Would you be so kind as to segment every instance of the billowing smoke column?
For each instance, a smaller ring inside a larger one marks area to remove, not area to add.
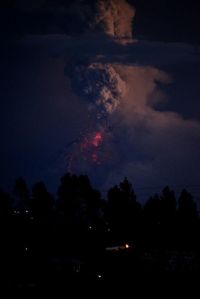
[[[84,58],[78,57],[73,57],[70,61],[67,70],[67,74],[70,78],[73,91],[79,96],[88,102],[88,115],[91,123],[90,123],[86,132],[82,133],[80,138],[74,149],[70,159],[72,165],[74,159],[82,154],[83,159],[96,164],[100,164],[104,161],[106,156],[105,149],[108,147],[104,145],[108,137],[109,118],[117,109],[126,92],[126,83],[117,71],[115,64],[96,62],[85,62]],[[96,13],[92,16],[90,24],[90,31],[101,32],[117,41],[132,40],[132,22],[135,12],[133,8],[125,1],[121,0],[98,0],[95,6]]]
[[[70,171],[74,171],[72,167],[75,162],[82,157],[86,164],[91,164],[100,165],[105,162],[108,156],[108,145],[106,144],[110,138],[111,130],[110,131],[109,119],[112,114],[116,111],[122,99],[126,92],[126,83],[117,71],[114,65],[96,62],[89,64],[75,64],[70,70],[68,74],[71,79],[71,83],[73,91],[88,103],[88,118],[89,122],[88,127],[81,135],[78,142],[74,147],[70,159]]]
[[[91,25],[95,28],[98,28],[103,30],[106,34],[114,37],[118,39],[131,39],[132,37],[132,22],[133,18],[135,15],[135,11],[133,7],[129,5],[126,1],[122,0],[99,0],[96,5],[96,13],[94,23]]]
[[[97,113],[98,119],[113,113],[117,108],[120,103],[120,100],[125,93],[126,89],[126,83],[122,79],[115,69],[111,64],[93,63],[88,65],[79,65],[75,66],[71,73],[71,80],[72,86],[75,92],[80,96],[85,98],[88,102],[88,109],[92,111]]]

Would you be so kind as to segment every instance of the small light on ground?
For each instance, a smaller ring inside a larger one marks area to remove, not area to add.
[[[18,210],[14,210],[14,214],[16,214],[16,215],[20,214],[20,211]]]

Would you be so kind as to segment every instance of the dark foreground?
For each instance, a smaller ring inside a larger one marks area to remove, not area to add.
[[[152,295],[155,294],[162,296],[167,295],[173,295],[175,291],[179,294],[189,294],[190,296],[197,291],[198,293],[200,272],[200,258],[198,253],[190,252],[178,252],[170,250],[166,251],[158,252],[158,250],[138,251],[130,246],[128,249],[122,247],[119,251],[112,251],[102,253],[94,256],[90,255],[81,260],[80,258],[69,256],[43,258],[42,260],[33,260],[29,257],[14,266],[8,264],[3,274],[1,280],[1,291],[23,293],[28,295],[45,293],[46,294],[67,295],[71,298],[77,297],[80,293],[83,294],[95,292],[94,295],[110,293],[114,295],[120,292],[134,296],[136,293]]]
[[[100,192],[92,188],[88,177],[66,174],[61,180],[56,199],[48,192],[43,182],[36,183],[30,192],[24,180],[18,179],[11,195],[0,190],[0,292],[11,292],[44,293],[66,294],[69,298],[73,298],[80,292],[90,292],[94,289],[94,296],[101,292],[105,294],[110,290],[113,298],[115,292],[122,291],[133,296],[136,292],[149,294],[158,292],[161,299],[165,293],[175,294],[171,290],[176,288],[179,294],[188,290],[190,295],[196,288],[198,293],[200,270],[200,220],[196,204],[191,194],[184,189],[178,199],[169,187],[164,188],[161,195],[154,195],[142,206],[137,200],[131,183],[126,179],[118,185],[109,190],[106,200],[102,199]]]

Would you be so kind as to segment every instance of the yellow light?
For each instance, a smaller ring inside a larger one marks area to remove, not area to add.
[[[128,249],[130,248],[129,244],[125,244],[125,248]]]

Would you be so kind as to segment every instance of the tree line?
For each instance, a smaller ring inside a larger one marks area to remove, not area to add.
[[[149,198],[143,206],[138,201],[132,185],[127,178],[117,185],[110,188],[107,193],[107,198],[103,199],[100,192],[92,187],[89,178],[85,175],[74,175],[67,173],[60,179],[56,199],[51,195],[42,181],[35,184],[30,192],[24,179],[18,178],[11,194],[0,190],[0,236],[1,240],[0,255],[2,262],[1,270],[6,281],[13,281],[26,279],[34,276],[38,279],[52,270],[53,264],[59,265],[59,260],[67,260],[67,264],[74,259],[91,265],[102,266],[105,257],[106,249],[130,243],[131,248],[135,248],[138,257],[147,252],[159,251],[160,254],[169,250],[178,252],[189,251],[198,254],[200,247],[200,222],[196,204],[191,194],[184,189],[177,199],[175,193],[169,187],[165,187],[160,195],[156,194]],[[73,267],[77,266],[75,261]]]

